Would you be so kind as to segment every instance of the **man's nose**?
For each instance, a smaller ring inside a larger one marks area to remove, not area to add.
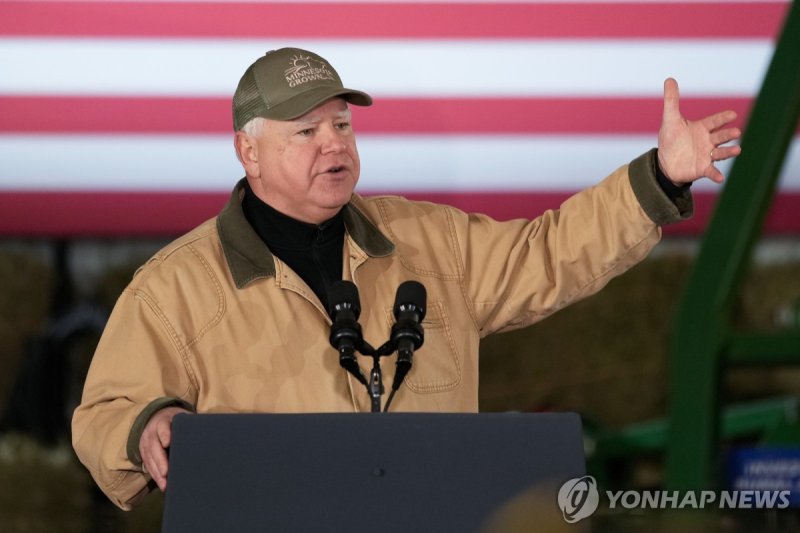
[[[321,129],[320,141],[322,153],[333,153],[343,151],[346,149],[346,145],[339,131],[333,126],[328,126]]]

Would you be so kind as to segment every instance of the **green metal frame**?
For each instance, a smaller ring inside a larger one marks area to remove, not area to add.
[[[738,439],[767,434],[781,426],[795,422],[800,414],[800,398],[791,396],[738,404],[727,407],[722,414],[720,420],[722,437],[726,439]],[[635,424],[618,431],[600,431],[594,436],[595,450],[592,458],[600,468],[611,458],[629,456],[633,454],[654,453],[664,452],[670,425],[666,418]]]
[[[790,7],[767,74],[750,116],[742,141],[743,152],[734,163],[727,182],[719,198],[679,309],[671,347],[671,378],[670,423],[667,442],[667,487],[673,490],[697,490],[714,486],[717,478],[720,425],[720,377],[725,365],[734,363],[749,364],[800,362],[800,345],[797,332],[783,335],[735,335],[731,330],[732,304],[775,190],[789,142],[794,135],[800,113],[800,5],[796,0]]]

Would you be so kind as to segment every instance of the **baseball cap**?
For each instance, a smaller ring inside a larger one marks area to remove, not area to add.
[[[328,99],[338,96],[355,105],[368,106],[372,104],[372,98],[366,93],[344,87],[338,73],[327,61],[315,53],[297,48],[283,48],[270,51],[250,65],[241,78],[233,97],[233,115],[234,131],[239,131],[251,118],[262,117],[277,120],[290,120],[301,116]]]

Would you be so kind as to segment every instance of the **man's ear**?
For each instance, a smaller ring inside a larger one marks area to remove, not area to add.
[[[244,169],[247,176],[258,177],[259,172],[258,161],[258,146],[255,138],[248,135],[242,131],[236,131],[234,138],[234,145],[237,156]]]

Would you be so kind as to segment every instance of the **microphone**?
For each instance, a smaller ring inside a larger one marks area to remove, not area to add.
[[[387,411],[392,397],[411,368],[413,352],[424,343],[424,333],[421,323],[425,316],[427,295],[425,287],[421,283],[414,281],[406,281],[398,287],[393,311],[396,321],[392,328],[390,341],[397,350],[396,372],[394,378],[391,395],[386,406]]]
[[[353,375],[358,381],[367,386],[367,381],[356,360],[355,352],[363,344],[363,337],[361,327],[357,321],[361,311],[358,290],[354,283],[344,280],[339,280],[330,286],[328,294],[329,307],[328,312],[332,322],[329,339],[330,343],[340,354],[340,365]]]

